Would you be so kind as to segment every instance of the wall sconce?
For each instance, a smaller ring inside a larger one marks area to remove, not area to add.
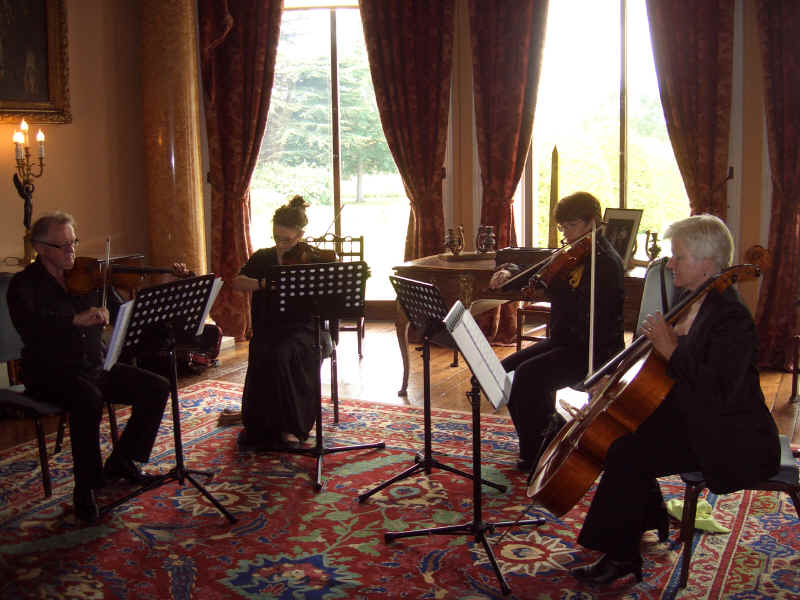
[[[13,137],[15,148],[16,167],[17,171],[13,176],[12,180],[19,194],[24,199],[24,210],[23,223],[25,230],[24,241],[24,265],[32,262],[34,258],[34,253],[30,238],[30,231],[32,211],[32,198],[34,190],[33,178],[39,178],[43,173],[45,150],[45,136],[40,128],[35,138],[38,143],[38,165],[32,164],[29,142],[29,127],[27,122],[22,118],[20,129],[14,132]],[[38,171],[34,172],[34,167],[38,167]]]

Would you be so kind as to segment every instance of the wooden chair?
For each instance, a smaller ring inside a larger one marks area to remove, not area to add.
[[[694,533],[694,527],[698,497],[706,485],[702,472],[692,472],[679,475],[686,485],[684,497],[684,510],[681,522],[679,539],[682,543],[683,547],[679,585],[682,588],[686,586],[688,579],[689,566],[693,549]],[[776,475],[754,486],[746,489],[784,492],[790,496],[799,520],[800,518],[800,483],[798,479],[799,471],[796,459],[792,455],[789,440],[786,436],[780,435],[781,452],[780,469]]]
[[[665,267],[670,257],[662,257],[651,262],[647,267],[643,287],[643,291],[636,326],[634,332],[635,337],[639,335],[641,325],[648,314],[659,312],[666,314],[675,303],[678,296],[678,290],[673,283],[672,272]]]
[[[21,381],[20,355],[22,348],[22,342],[12,324],[8,309],[6,294],[11,277],[10,273],[0,273],[0,362],[6,362],[10,387],[0,390],[0,413],[7,417],[33,420],[37,440],[44,492],[46,497],[52,496],[52,484],[49,467],[45,435],[44,418],[59,416],[58,434],[53,454],[57,454],[61,449],[68,412],[58,405],[44,401],[27,394]],[[115,446],[118,437],[114,409],[110,401],[108,405],[112,442]]]
[[[548,339],[550,335],[549,320],[551,309],[551,302],[543,301],[537,302],[521,302],[517,309],[516,318],[516,349],[520,352],[522,345],[522,341],[542,341]],[[545,321],[538,324],[531,330],[525,331],[524,327],[527,316],[536,316],[539,321]],[[544,335],[538,334],[544,330]]]
[[[340,262],[355,262],[364,260],[364,240],[363,236],[338,236],[328,233],[323,236],[306,238],[306,242],[319,248],[335,250]],[[356,319],[354,324],[339,323],[339,331],[351,331],[357,333],[358,354],[359,359],[363,358],[362,343],[365,333],[365,316],[362,314]]]
[[[800,396],[798,393],[798,380],[800,377],[800,334],[793,336],[793,358],[792,381],[790,401],[792,403],[800,403]]]
[[[795,334],[793,337],[793,357],[792,380],[791,395],[789,401],[791,403],[800,403],[800,395],[798,395],[798,381],[800,378],[800,300],[795,301],[795,318],[796,322],[795,329]]]

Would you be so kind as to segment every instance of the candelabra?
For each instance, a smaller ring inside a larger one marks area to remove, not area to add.
[[[12,179],[17,191],[24,201],[23,224],[26,231],[23,238],[24,250],[24,264],[32,262],[34,253],[30,237],[30,231],[32,211],[32,200],[34,189],[33,179],[43,175],[45,151],[45,136],[40,128],[35,138],[38,143],[38,165],[32,162],[28,136],[29,127],[27,122],[22,118],[20,129],[14,132],[13,139],[15,146],[16,170]]]

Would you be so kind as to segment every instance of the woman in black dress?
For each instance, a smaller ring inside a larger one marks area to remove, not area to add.
[[[302,241],[308,220],[305,211],[307,204],[301,196],[295,196],[291,201],[276,210],[273,217],[273,237],[276,243],[274,247],[260,249],[253,254],[233,282],[234,289],[252,292],[251,310],[253,333],[249,348],[249,359],[242,401],[242,419],[244,427],[238,438],[240,445],[265,449],[280,449],[289,446],[288,434],[305,441],[314,423],[317,403],[316,382],[320,365],[318,356],[313,349],[313,325],[311,319],[295,320],[277,317],[268,310],[264,279],[270,268],[278,265],[330,261],[328,256]]]

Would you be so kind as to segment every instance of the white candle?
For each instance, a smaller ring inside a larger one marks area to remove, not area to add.
[[[23,133],[19,131],[15,131],[12,138],[15,145],[15,152],[16,160],[22,160],[24,157],[23,151],[24,137]]]
[[[26,148],[28,145],[28,131],[29,127],[27,123],[23,117],[20,128],[24,137],[24,144]]]
[[[39,147],[39,158],[43,160],[45,156],[45,136],[41,129],[39,129],[36,137]]]

